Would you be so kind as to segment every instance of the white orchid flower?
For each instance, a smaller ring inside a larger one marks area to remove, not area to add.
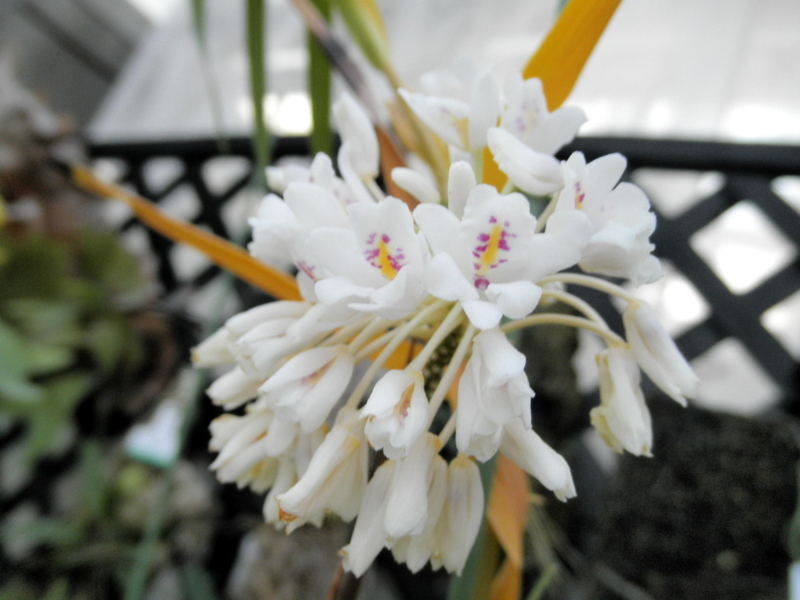
[[[391,543],[408,535],[416,535],[421,534],[426,523],[428,490],[433,471],[434,462],[441,448],[441,443],[435,435],[427,433],[414,444],[406,457],[398,460],[386,498],[386,512],[384,518],[384,529],[387,540]]]
[[[526,317],[536,306],[543,292],[535,282],[547,275],[576,264],[588,235],[581,228],[580,223],[570,228],[569,235],[535,234],[536,220],[530,213],[528,201],[522,194],[500,195],[493,186],[482,184],[473,188],[469,194],[460,220],[453,212],[440,205],[419,205],[414,212],[414,218],[430,244],[434,255],[428,267],[428,292],[441,299],[460,302],[471,322],[480,329],[489,329],[496,326],[503,315],[515,319]]]
[[[366,404],[360,413],[362,417],[366,417],[365,434],[372,447],[378,450],[383,450],[388,459],[398,459],[407,455],[409,450],[426,429],[428,420],[428,401],[425,395],[423,373],[400,370],[391,370],[377,382]]]
[[[393,556],[397,562],[404,562],[413,574],[422,569],[429,560],[438,542],[439,524],[447,496],[448,472],[448,464],[441,456],[437,456],[434,460],[431,477],[427,494],[427,517],[421,533],[404,537],[396,541],[392,547]]]
[[[344,91],[333,105],[333,113],[343,144],[348,144],[350,150],[349,154],[350,164],[356,174],[363,179],[375,179],[379,172],[379,146],[377,136],[369,117],[361,106],[350,93]]]
[[[473,461],[460,453],[448,466],[448,475],[447,494],[437,530],[437,542],[431,557],[431,564],[434,569],[444,566],[447,571],[460,576],[462,572],[470,551],[479,531],[484,509],[484,493],[478,468]]]
[[[648,240],[656,225],[656,217],[650,210],[649,200],[640,188],[627,182],[618,183],[626,168],[626,160],[621,154],[612,154],[597,159],[587,164],[582,153],[575,152],[563,165],[565,186],[558,198],[555,214],[578,211],[586,215],[591,223],[593,234],[584,250],[579,266],[585,271],[615,277],[629,278],[635,285],[656,281],[662,274],[660,262],[651,254],[655,246]]]
[[[340,414],[339,423],[332,428],[314,454],[307,468],[297,483],[284,493],[276,497],[279,509],[280,519],[288,524],[287,528],[289,532],[310,521],[321,518],[328,512],[336,514],[346,521],[350,521],[357,515],[367,481],[368,448],[356,415],[345,411]]]
[[[601,436],[612,449],[619,453],[625,450],[637,456],[651,456],[653,437],[650,413],[646,405],[643,393],[640,386],[640,371],[629,350],[617,347],[607,349],[596,356],[599,373],[599,381],[601,405],[592,409],[590,413],[591,422]]]
[[[634,358],[641,368],[661,390],[681,405],[686,406],[686,398],[692,398],[696,396],[699,380],[686,360],[649,306],[641,302],[633,301],[628,304],[623,314],[623,321],[627,340]]]
[[[545,487],[553,492],[559,500],[564,501],[577,495],[569,466],[564,458],[552,448],[521,419],[517,419],[507,424],[501,446],[501,452],[521,468],[534,477]]]
[[[345,390],[352,376],[354,365],[352,356],[346,346],[328,346],[309,349],[294,356],[272,375],[259,389],[263,401],[285,419],[299,423],[305,432],[310,432],[323,424]]]
[[[379,553],[387,544],[384,529],[384,523],[386,512],[386,500],[396,465],[395,461],[389,460],[378,467],[367,485],[358,513],[358,517],[349,544],[338,551],[342,558],[343,569],[358,577],[364,574]]]
[[[481,332],[473,341],[473,353],[461,377],[458,394],[459,401],[456,416],[456,444],[460,453],[473,456],[483,462],[495,455],[501,443],[504,425],[518,418],[530,425],[530,401],[534,394],[530,387],[524,370],[526,357],[512,346],[504,334],[495,328]]]
[[[473,152],[486,146],[486,133],[489,128],[495,125],[500,114],[500,97],[499,88],[490,67],[476,74],[467,73],[462,76],[447,72],[439,72],[429,73],[423,76],[422,87],[425,93],[412,93],[404,89],[398,91],[423,122],[425,122],[443,140],[459,149]]]
[[[344,302],[352,310],[368,312],[389,319],[402,318],[417,308],[425,296],[425,270],[428,258],[426,243],[422,237],[415,233],[411,214],[404,202],[392,197],[387,197],[377,203],[350,206],[350,228],[336,227],[318,228],[309,237],[309,248],[318,258],[320,264],[331,276],[317,281],[315,293],[322,304],[331,305]]]

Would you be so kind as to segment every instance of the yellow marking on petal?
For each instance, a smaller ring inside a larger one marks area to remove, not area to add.
[[[478,271],[478,274],[485,274],[488,269],[496,262],[499,248],[499,244],[502,238],[503,227],[498,223],[492,228],[486,250],[484,251],[479,260],[481,267]]]
[[[165,214],[154,204],[115,185],[102,181],[86,168],[81,166],[71,166],[72,181],[80,187],[101,197],[123,201],[134,211],[138,218],[154,230],[174,241],[184,243],[198,250],[207,256],[211,261],[252,285],[261,289],[277,299],[292,300],[302,300],[296,281],[292,276],[258,261],[241,248],[220,237],[205,231],[192,224],[175,219]]]
[[[378,258],[378,262],[381,272],[386,278],[391,280],[394,279],[399,270],[394,267],[388,247],[382,240],[378,240],[378,245],[379,253]]]
[[[619,4],[622,0],[570,0],[563,9],[558,19],[541,45],[523,69],[523,79],[539,78],[542,82],[549,109],[554,110],[563,104],[574,86],[585,64]]]

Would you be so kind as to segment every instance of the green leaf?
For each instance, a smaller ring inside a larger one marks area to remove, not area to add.
[[[270,152],[270,138],[265,119],[264,108],[267,87],[266,76],[265,45],[266,19],[265,0],[247,0],[247,42],[254,124],[254,153],[256,160],[254,175],[255,182],[261,189],[266,189],[266,177],[265,170],[268,163]]]
[[[60,578],[51,584],[48,588],[42,600],[67,600],[69,596],[69,580],[66,578]]]
[[[28,340],[49,345],[78,346],[82,340],[82,334],[79,320],[81,308],[69,299],[43,299],[29,298],[9,300],[2,305],[2,310]]]
[[[113,232],[84,228],[79,233],[78,259],[81,272],[101,285],[111,295],[131,294],[142,289],[145,282],[138,260],[123,247]]]
[[[32,236],[21,241],[9,242],[7,247],[9,254],[7,261],[0,266],[0,300],[11,298],[51,298],[59,296],[62,292],[68,264],[68,253],[65,247],[59,243],[43,237]]]
[[[29,368],[25,340],[10,326],[0,319],[0,398],[13,402],[34,402],[42,400],[44,394],[42,388],[28,381]]]
[[[22,536],[33,545],[67,546],[80,542],[84,533],[78,523],[64,519],[51,518],[43,517],[15,528],[11,531],[3,531],[6,536]]]
[[[195,562],[190,562],[183,567],[182,572],[185,592],[187,600],[217,600],[217,596],[215,592],[213,580],[207,571]]]
[[[384,72],[391,71],[389,45],[381,15],[374,0],[337,0],[337,7],[351,35],[367,59],[378,69]]]
[[[42,344],[35,342],[27,342],[27,360],[28,374],[33,377],[44,375],[60,371],[65,369],[74,363],[76,359],[76,353],[70,348],[59,346]]]
[[[126,320],[118,316],[94,320],[88,327],[85,336],[86,347],[89,349],[100,368],[106,372],[112,371],[118,364],[126,350],[131,337],[131,331]]]
[[[104,515],[107,498],[107,490],[103,473],[103,459],[101,447],[97,440],[88,439],[83,442],[80,451],[80,466],[82,482],[82,492],[83,506],[90,516],[95,519],[100,518]]]
[[[205,46],[205,0],[192,0],[191,3],[193,22],[196,37],[201,46]]]
[[[309,53],[308,88],[311,105],[313,128],[311,134],[311,141],[312,155],[321,152],[329,154],[332,152],[332,136],[330,119],[331,109],[331,65],[321,47],[313,35],[309,32],[307,38]],[[330,0],[311,0],[327,22],[331,17],[331,5]]]

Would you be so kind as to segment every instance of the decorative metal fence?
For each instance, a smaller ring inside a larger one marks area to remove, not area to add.
[[[800,359],[764,327],[762,316],[765,311],[800,291],[800,259],[796,253],[789,263],[745,293],[735,293],[692,246],[691,238],[728,210],[745,200],[752,202],[794,246],[800,245],[800,213],[772,190],[776,177],[800,175],[800,146],[751,145],[689,141],[597,137],[578,139],[561,153],[562,158],[577,150],[582,151],[588,160],[613,152],[620,152],[628,158],[627,177],[636,180],[638,172],[650,169],[718,173],[724,182],[721,187],[677,216],[658,214],[659,224],[653,239],[658,257],[669,260],[692,284],[704,298],[710,308],[706,317],[682,333],[676,342],[690,361],[724,339],[732,337],[739,340],[779,388],[784,401],[795,401]],[[218,144],[212,140],[110,144],[95,144],[90,151],[95,159],[118,159],[124,164],[121,181],[131,185],[142,195],[158,202],[183,185],[190,186],[199,201],[199,209],[192,220],[220,235],[230,238],[230,231],[220,213],[227,202],[246,187],[252,173],[252,148],[248,139],[229,139],[229,155],[249,159],[249,166],[222,190],[212,191],[205,173],[206,164],[219,157]],[[159,276],[168,295],[187,286],[198,288],[208,284],[219,272],[211,266],[188,279],[180,279],[172,254],[172,242],[153,232],[148,232],[151,247],[159,262]],[[170,181],[154,189],[145,176],[146,164],[164,156],[180,161],[181,167]],[[286,138],[275,141],[273,159],[308,155],[308,141],[302,138]],[[599,293],[580,290],[614,327],[622,328],[619,312]],[[258,300],[258,293],[242,283],[236,288],[242,303],[249,305]],[[138,226],[133,220],[122,225],[125,229]],[[800,313],[792,321],[794,327],[800,327]],[[648,193],[657,197],[658,189],[647,189]]]

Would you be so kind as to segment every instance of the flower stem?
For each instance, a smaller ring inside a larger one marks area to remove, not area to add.
[[[564,325],[589,330],[604,339],[608,346],[626,346],[626,341],[607,327],[602,327],[596,323],[587,319],[573,316],[550,313],[533,315],[516,321],[508,323],[499,328],[505,333],[530,326],[541,325]]]
[[[386,196],[374,180],[370,178],[364,178],[363,181],[375,200],[379,202],[385,198]]]
[[[381,353],[369,368],[344,405],[348,408],[355,408],[376,376],[379,371],[388,360],[397,348],[415,328],[431,314],[446,304],[445,300],[437,300],[421,310],[415,317],[408,321],[403,325],[391,332],[393,336],[391,340],[384,348]]]
[[[435,331],[420,353],[407,367],[410,370],[415,371],[421,370],[438,347],[451,332],[460,324],[462,308],[460,303],[456,303],[452,308],[444,320]]]
[[[386,330],[391,326],[391,322],[378,317],[372,320],[349,344],[350,351],[355,354],[373,337],[379,333]]]
[[[438,437],[441,447],[444,447],[448,442],[454,433],[456,425],[456,412],[453,412],[439,434]]]
[[[593,288],[618,297],[628,302],[636,302],[638,299],[619,286],[599,278],[587,275],[576,273],[560,273],[543,278],[536,284],[543,285],[548,283],[559,282],[578,285]]]
[[[558,197],[558,193],[551,198],[551,199],[546,206],[542,212],[537,218],[537,222],[535,228],[535,233],[538,233],[544,230],[544,228],[549,217],[555,210],[557,203]]]
[[[543,293],[543,297],[549,297],[559,301],[578,310],[591,320],[596,322],[599,325],[608,328],[607,324],[600,314],[589,304],[580,298],[570,293],[556,290],[549,290],[545,289]]]
[[[429,413],[429,421],[428,426],[429,428],[446,395],[450,387],[457,376],[468,351],[476,330],[474,326],[470,323],[467,328],[457,347],[451,360],[442,376],[440,381],[430,400]]]

